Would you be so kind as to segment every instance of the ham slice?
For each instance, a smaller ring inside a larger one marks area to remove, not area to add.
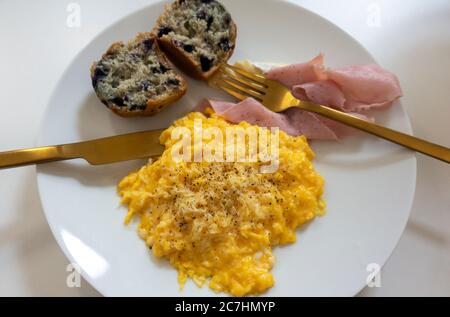
[[[275,113],[269,110],[253,98],[249,98],[239,103],[226,102],[213,100],[206,100],[195,110],[203,113],[206,108],[211,107],[217,115],[232,123],[238,123],[245,121],[251,124],[263,127],[278,127],[285,132],[291,135],[297,136],[303,134],[299,127],[291,125],[286,115],[284,114]]]
[[[296,85],[300,85],[305,83],[318,81],[323,80],[327,78],[326,70],[324,66],[324,55],[320,54],[312,60],[306,63],[294,64],[282,67],[274,68],[266,73],[266,76],[270,79],[277,81],[290,88]]]
[[[294,96],[300,100],[306,101],[328,106],[349,113],[362,119],[374,122],[373,118],[366,116],[363,112],[374,108],[387,107],[402,96],[402,92],[398,78],[390,72],[376,65],[358,65],[336,69],[325,69],[324,64],[324,56],[320,54],[312,60],[306,63],[296,64],[272,69],[265,74],[268,78],[278,81],[291,89]],[[264,127],[278,127],[285,132],[293,136],[304,135],[311,140],[337,140],[351,133],[352,129],[339,123],[296,108],[289,109],[283,113],[274,113],[254,99],[250,98],[236,104],[229,102],[210,100],[204,102],[195,110],[202,111],[211,106],[215,113],[232,123],[238,123],[243,121]]]
[[[322,80],[324,81],[311,82],[293,86],[292,89],[293,95],[298,99],[304,101],[309,101],[318,104],[322,105],[326,105],[343,111],[346,100],[344,95],[340,88],[333,82],[329,80]]]
[[[395,75],[377,65],[357,65],[338,69],[329,69],[327,72],[328,78],[337,84],[341,88],[346,100],[346,108],[350,111],[364,111],[372,108],[389,106],[403,95],[399,80]]]
[[[298,127],[300,134],[306,137],[311,140],[331,140],[335,141],[339,139],[339,135],[316,115],[312,113],[307,112],[297,108],[291,108],[286,111],[284,115],[288,118],[290,124],[294,127]]]
[[[295,136],[304,135],[309,139],[314,140],[337,140],[345,134],[341,134],[345,129],[339,129],[335,126],[337,133],[316,115],[307,112],[300,109],[289,109],[284,113],[275,113],[267,109],[260,103],[254,99],[249,98],[239,103],[235,103],[212,100],[206,100],[197,107],[195,111],[204,112],[206,108],[211,107],[217,115],[232,123],[238,123],[245,121],[251,124],[266,127],[278,127],[287,134]]]
[[[312,60],[306,63],[296,64],[275,68],[267,72],[266,75],[269,79],[276,80],[292,90],[294,95],[301,100],[317,103],[348,111],[365,111],[375,108],[385,107],[389,106],[403,95],[399,80],[394,74],[374,64],[364,65],[356,65],[348,67],[335,69],[327,69],[324,65],[324,55],[320,54]]]

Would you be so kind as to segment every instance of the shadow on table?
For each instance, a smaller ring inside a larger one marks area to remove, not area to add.
[[[2,272],[17,272],[20,285],[13,287],[18,293],[0,288],[4,291],[3,296],[102,296],[85,281],[81,281],[81,288],[67,288],[66,280],[69,274],[66,270],[68,261],[58,246],[45,219],[40,202],[36,182],[34,168],[24,168],[24,171],[7,171],[14,173],[25,173],[24,181],[17,190],[20,195],[20,201],[14,221],[0,229],[0,250],[15,251],[12,260],[2,259]]]

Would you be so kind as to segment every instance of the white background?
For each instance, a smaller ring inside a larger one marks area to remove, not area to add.
[[[0,0],[0,151],[34,146],[40,123],[53,87],[72,58],[101,31],[120,18],[149,4],[153,0],[80,0],[76,1],[48,0]],[[295,2],[327,18],[348,32],[369,49],[382,66],[393,71],[400,77],[405,95],[403,102],[411,118],[415,135],[450,147],[450,2],[446,0],[341,0],[296,0]],[[99,296],[97,292],[83,280],[81,288],[70,289],[66,285],[66,267],[68,263],[51,234],[42,212],[36,185],[34,166],[20,169],[0,171],[0,296]],[[418,154],[418,173],[416,197],[408,226],[398,246],[382,272],[382,288],[363,290],[360,296],[450,296],[450,166]],[[81,6],[81,28],[68,28],[66,21],[68,16],[67,7],[73,1]],[[301,44],[301,39],[295,39],[295,30],[291,30],[294,44]]]

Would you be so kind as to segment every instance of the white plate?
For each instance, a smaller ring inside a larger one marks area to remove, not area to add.
[[[299,231],[299,241],[294,245],[276,249],[277,262],[273,271],[277,284],[265,295],[272,296],[311,296],[315,295],[350,296],[357,294],[366,284],[368,265],[372,263],[383,265],[395,247],[405,227],[414,195],[416,172],[415,154],[362,133],[338,143],[318,142],[312,144],[317,153],[316,165],[327,181],[325,198],[328,204],[328,214]],[[38,166],[37,172],[40,195],[47,219],[58,243],[71,261],[80,264],[85,279],[106,296],[203,296],[216,295],[207,288],[199,289],[190,282],[183,292],[179,291],[176,272],[166,262],[155,260],[135,232],[135,224],[125,228],[123,221],[126,210],[120,206],[115,186],[121,178],[144,163],[139,161],[92,168],[82,160]],[[192,109],[202,97],[229,98],[218,92],[208,89],[204,84],[190,80],[189,94],[180,102],[154,118],[126,119],[115,116],[99,102],[92,91],[89,75],[89,66],[113,41],[131,39],[137,32],[149,30],[163,9],[163,3],[157,3],[131,15],[111,26],[96,38],[76,57],[62,77],[52,97],[43,123],[39,141],[39,145],[64,143],[150,129],[163,128]],[[370,54],[353,39],[337,27],[311,12],[286,2],[265,0],[223,0],[237,23],[239,32],[237,49],[232,60],[245,59],[262,62],[289,63],[308,60],[320,52],[325,52],[327,65],[334,66],[374,62]],[[381,124],[411,133],[408,117],[400,104],[377,116]]]

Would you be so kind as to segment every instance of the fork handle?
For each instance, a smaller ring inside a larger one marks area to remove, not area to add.
[[[300,101],[297,106],[301,109],[321,115],[325,117],[363,131],[413,150],[432,157],[450,164],[450,149],[400,132],[366,121],[351,115],[331,108],[306,102]]]

